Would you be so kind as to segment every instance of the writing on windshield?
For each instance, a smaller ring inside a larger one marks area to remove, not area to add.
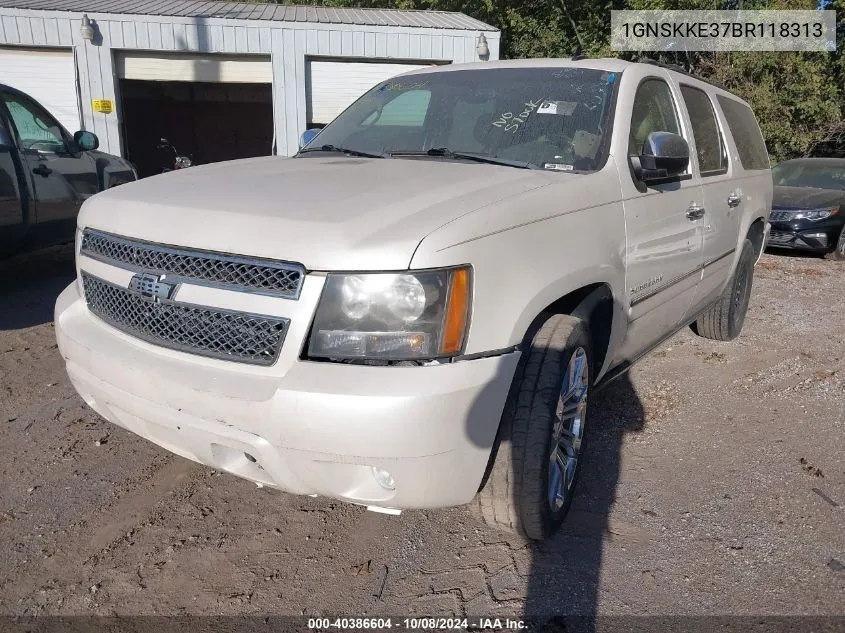
[[[591,171],[601,168],[606,158],[605,140],[609,137],[611,124],[609,113],[614,91],[616,74],[598,70],[570,67],[528,68],[499,67],[474,70],[440,70],[398,77],[379,84],[354,103],[321,131],[314,146],[328,145],[376,155],[415,156],[433,160],[460,160],[460,155],[472,154],[498,160],[500,164],[528,164],[558,171]],[[432,148],[448,148],[450,152],[426,154]]]

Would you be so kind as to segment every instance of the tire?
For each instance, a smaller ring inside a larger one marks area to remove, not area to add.
[[[551,315],[542,323],[527,346],[514,379],[503,413],[494,454],[482,487],[475,501],[477,512],[487,524],[535,540],[543,540],[556,532],[563,522],[571,503],[582,461],[584,431],[587,427],[587,401],[592,382],[592,360],[591,339],[587,325],[583,320],[564,315]],[[563,392],[564,379],[575,383],[576,390]],[[556,467],[552,467],[552,450],[558,447]],[[562,404],[567,405],[568,416],[562,416]],[[575,452],[575,463],[570,460],[569,448]],[[551,489],[565,494],[552,496]],[[564,427],[572,434],[561,433]],[[561,442],[554,440],[556,431]]]
[[[845,261],[845,228],[844,226],[840,233],[840,235],[836,246],[832,252],[826,255],[826,258],[831,260],[838,261]]]
[[[697,319],[693,328],[696,334],[705,338],[721,341],[729,341],[738,337],[742,329],[747,311],[752,287],[755,257],[753,245],[750,240],[746,239],[743,244],[738,263],[734,272],[728,284],[715,304]]]

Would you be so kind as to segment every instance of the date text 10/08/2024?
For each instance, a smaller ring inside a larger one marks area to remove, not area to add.
[[[522,619],[500,618],[445,618],[427,617],[403,618],[344,617],[340,618],[309,618],[307,626],[309,630],[320,631],[343,630],[388,630],[392,629],[414,631],[429,631],[452,630],[464,631],[468,629],[479,630],[520,630],[528,628],[526,624]]]

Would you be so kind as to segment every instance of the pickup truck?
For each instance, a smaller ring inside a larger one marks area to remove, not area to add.
[[[488,523],[539,540],[557,531],[571,504],[590,422],[590,393],[690,323],[700,336],[727,342],[740,334],[749,302],[755,263],[765,245],[773,188],[768,153],[750,106],[722,88],[664,66],[610,59],[500,61],[424,69],[382,82],[356,101],[291,158],[267,157],[213,164],[159,175],[98,194],[86,201],[78,218],[77,278],[56,300],[56,337],[72,383],[88,405],[105,418],[183,457],[290,493],[327,496],[385,513],[473,503]]]
[[[0,258],[25,249],[73,241],[79,209],[87,198],[108,188],[137,179],[136,173],[131,164],[121,158],[97,151],[99,141],[92,132],[80,131],[71,136],[46,109],[26,94],[0,83]]]

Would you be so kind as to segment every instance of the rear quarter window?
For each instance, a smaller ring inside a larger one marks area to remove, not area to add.
[[[770,169],[770,164],[768,154],[756,117],[748,106],[738,101],[719,95],[717,99],[726,119],[728,127],[735,142],[742,166],[748,170],[755,170]]]

